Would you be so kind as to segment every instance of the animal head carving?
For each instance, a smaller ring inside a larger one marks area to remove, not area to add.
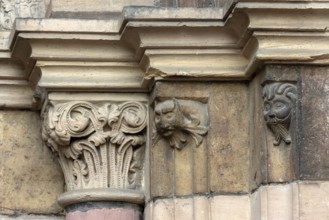
[[[202,143],[203,137],[207,132],[208,128],[206,126],[200,125],[200,120],[198,119],[189,112],[187,108],[182,108],[182,100],[173,99],[158,103],[155,107],[155,126],[157,133],[157,140],[160,136],[169,141],[170,146],[178,149],[182,149],[186,146],[190,144],[190,140],[194,140],[197,147]],[[194,101],[185,101],[185,104],[189,105],[189,108],[193,108]]]

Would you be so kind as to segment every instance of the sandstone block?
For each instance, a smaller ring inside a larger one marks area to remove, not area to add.
[[[301,129],[297,132],[301,132],[301,150],[300,175],[301,179],[309,179],[324,180],[329,178],[329,162],[328,158],[329,154],[329,79],[329,71],[327,67],[302,67],[302,81],[301,120]]]
[[[299,185],[300,203],[299,201],[300,207],[299,211],[300,215],[300,220],[312,220],[325,219],[329,219],[329,182],[327,181],[325,182],[318,182],[300,183]]]
[[[158,199],[160,200],[156,200],[153,206],[153,218],[151,219],[146,219],[149,220],[173,220],[175,219],[174,207],[174,201],[171,199]]]
[[[152,96],[156,103],[162,102],[174,98],[181,102],[186,102],[195,103],[190,105],[188,109],[197,111],[206,112],[206,117],[209,121],[209,129],[197,138],[201,140],[200,144],[196,144],[187,140],[187,145],[181,149],[171,146],[169,141],[164,138],[154,144],[151,148],[151,159],[150,164],[151,174],[150,178],[151,186],[151,197],[175,195],[190,195],[196,193],[219,192],[248,192],[249,156],[249,129],[247,85],[242,83],[171,83],[157,83]],[[208,123],[202,123],[207,120],[200,113],[197,118],[200,120],[200,126]],[[154,116],[151,116],[151,121],[154,121]],[[193,118],[192,114],[186,118]]]
[[[49,149],[43,146],[41,139],[41,123],[39,113],[35,112],[19,111],[0,111],[0,153],[1,157],[0,164],[0,184],[1,188],[0,193],[0,213],[5,214],[31,213],[38,214],[56,214],[62,211],[56,201],[58,195],[63,192],[64,185],[62,172],[58,163]]]
[[[235,220],[242,220],[240,219],[249,220],[250,218],[250,200],[248,195],[240,195],[238,196],[215,196],[211,201],[211,211],[210,216],[211,214],[211,219],[222,220],[228,220],[226,219]]]

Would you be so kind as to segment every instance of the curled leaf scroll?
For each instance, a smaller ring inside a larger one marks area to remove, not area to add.
[[[52,150],[58,154],[59,160],[63,170],[68,190],[87,188],[136,188],[141,187],[142,181],[143,158],[145,145],[145,138],[147,119],[147,112],[144,103],[134,102],[112,103],[99,106],[88,102],[68,102],[68,103],[49,105],[44,115],[43,138],[45,142]]]

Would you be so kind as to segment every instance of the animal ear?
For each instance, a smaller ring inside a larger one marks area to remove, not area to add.
[[[179,106],[178,100],[176,98],[172,98],[172,100],[174,104],[174,108]]]

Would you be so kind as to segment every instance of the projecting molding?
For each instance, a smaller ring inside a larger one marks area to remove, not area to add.
[[[165,9],[150,7],[126,7],[119,17],[118,14],[98,20],[83,18],[61,18],[17,19],[11,32],[0,32],[0,53],[10,54],[5,58],[19,63],[22,68],[19,72],[13,70],[10,79],[24,82],[34,90],[49,92],[54,91],[77,91],[81,92],[100,91],[141,91],[148,92],[152,87],[155,80],[233,80],[250,79],[259,67],[267,63],[328,64],[329,38],[327,23],[329,19],[329,8],[326,3],[305,1],[298,3],[289,3],[253,2],[237,3],[230,16],[217,15],[214,9]],[[201,10],[209,10],[210,13],[201,14]],[[0,76],[0,81],[5,81],[8,77]],[[33,95],[27,102],[32,103]],[[4,59],[0,54],[0,62]]]

